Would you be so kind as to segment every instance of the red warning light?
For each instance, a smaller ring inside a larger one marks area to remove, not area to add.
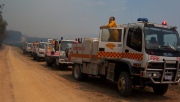
[[[167,25],[167,22],[163,21],[162,24],[163,25]]]
[[[152,51],[152,52],[149,53],[152,55],[156,54]]]

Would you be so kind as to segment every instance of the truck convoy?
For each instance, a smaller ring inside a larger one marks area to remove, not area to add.
[[[151,87],[156,94],[162,95],[166,93],[170,84],[175,85],[179,84],[180,78],[180,47],[179,34],[176,29],[178,28],[174,26],[168,26],[166,22],[162,22],[162,24],[158,24],[149,22],[147,18],[138,18],[137,22],[135,23],[122,24],[117,27],[108,28],[104,28],[100,29],[99,38],[84,38],[83,41],[71,40],[66,40],[48,39],[48,42],[40,42],[35,44],[29,43],[25,43],[23,50],[24,54],[32,52],[32,56],[39,61],[41,58],[45,58],[47,66],[54,65],[52,66],[56,68],[62,68],[66,66],[72,65],[73,67],[72,74],[75,79],[80,81],[85,80],[90,76],[99,76],[100,78],[109,80],[117,83],[117,87],[120,95],[125,96],[129,96],[132,91],[132,87],[146,88],[146,86]]]
[[[69,60],[74,63],[73,68],[73,72],[72,72],[74,79],[79,80],[85,80],[89,75],[96,76],[100,76],[100,78],[107,79],[112,81],[117,82],[118,89],[119,93],[123,96],[130,96],[133,86],[143,88],[147,86],[152,87],[154,92],[161,95],[165,94],[168,89],[169,84],[177,84],[180,79],[180,68],[179,64],[180,56],[180,49],[179,34],[174,26],[168,26],[166,22],[161,23],[163,24],[150,23],[147,18],[139,18],[136,23],[131,23],[119,25],[117,28],[104,28],[100,30],[99,38],[84,38],[83,43],[73,43],[70,51],[69,49]],[[109,38],[114,34],[118,37],[118,41]]]

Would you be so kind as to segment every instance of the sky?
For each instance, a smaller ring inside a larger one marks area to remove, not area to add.
[[[5,4],[3,11],[3,18],[8,22],[7,30],[12,30],[19,31],[23,34],[33,37],[52,38],[59,38],[63,37],[66,39],[74,39],[78,37],[81,38],[98,37],[99,33],[99,27],[107,23],[109,19],[109,17],[113,16],[116,18],[116,22],[119,24],[133,23],[136,22],[137,18],[143,17],[144,18],[148,18],[149,22],[153,22],[156,23],[161,24],[162,21],[166,21],[169,25],[173,26],[177,26],[179,32],[180,30],[180,0],[0,0],[0,4]]]

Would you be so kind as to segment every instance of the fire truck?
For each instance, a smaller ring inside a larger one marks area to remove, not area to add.
[[[46,64],[47,66],[51,66],[52,65],[55,60],[56,62],[56,59],[58,59],[60,54],[59,51],[59,47],[58,46],[59,40],[55,39],[48,39],[48,40],[45,51],[45,56]]]
[[[41,61],[41,59],[45,59],[45,50],[47,42],[42,42],[42,41],[38,43],[37,46],[38,47],[35,47],[34,59],[38,61]]]
[[[47,48],[46,59],[47,57],[46,61],[47,65],[51,65],[54,66],[52,67],[56,69],[60,68],[60,69],[70,66],[71,66],[75,63],[69,61],[68,57],[69,53],[69,51],[71,48],[73,43],[77,43],[77,41],[73,40],[63,40],[63,38],[60,39],[62,40],[57,41],[59,40],[56,40],[54,46],[50,46],[53,44],[49,43],[48,47],[49,45],[49,48]],[[50,42],[52,42],[51,40]]]
[[[32,50],[32,44],[33,43],[25,42],[23,48],[23,54],[30,54]]]
[[[70,51],[73,43],[79,43],[77,41],[73,40],[60,40],[59,42],[59,46],[58,49],[59,47],[59,52],[60,54],[58,58],[54,60],[53,65],[53,67],[62,69],[63,68],[67,68],[65,67],[71,66],[75,63],[72,62],[68,60],[70,60],[68,57],[70,53],[69,54],[69,49]]]
[[[74,62],[72,76],[73,74],[74,79],[79,80],[84,80],[90,76],[88,75],[94,76],[98,76],[103,79],[107,79],[117,83],[117,87],[120,94],[121,95],[126,97],[130,95],[132,91],[132,87],[146,88],[146,86],[151,87],[156,94],[162,95],[166,93],[170,84],[177,85],[180,79],[180,68],[179,64],[180,56],[180,49],[179,34],[176,29],[178,27],[172,26],[168,26],[166,22],[159,24],[148,22],[148,18],[138,18],[137,22],[119,25],[117,28],[104,28],[100,29],[99,38],[84,38],[83,43],[76,43],[72,45],[72,49],[70,50],[71,54],[69,56],[70,61]]]

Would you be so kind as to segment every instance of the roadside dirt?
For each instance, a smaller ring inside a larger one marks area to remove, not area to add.
[[[180,101],[180,85],[176,86],[170,86],[168,92],[163,96],[158,96],[154,94],[151,88],[146,88],[143,90],[134,88],[131,96],[126,98],[122,97],[118,94],[117,89],[116,83],[114,83],[107,81],[102,81],[98,78],[90,77],[86,82],[80,82],[73,79],[72,74],[72,69],[70,68],[65,69],[61,70],[55,70],[51,67],[47,67],[44,61],[38,62],[34,61],[31,57],[27,55],[23,55],[21,49],[14,47],[8,46],[4,46],[0,51],[0,102],[140,102],[138,101],[145,102],[154,101],[159,102],[163,101],[164,102],[170,102],[168,101],[175,102]]]

